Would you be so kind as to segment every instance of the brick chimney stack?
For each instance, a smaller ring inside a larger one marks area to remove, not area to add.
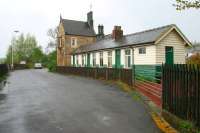
[[[98,25],[98,36],[99,38],[103,38],[104,36],[104,26],[102,25]]]
[[[91,29],[92,28],[93,29],[94,28],[93,25],[93,12],[91,11],[87,13],[87,22]]]
[[[112,38],[116,40],[121,39],[123,36],[123,29],[122,31],[121,26],[114,26],[114,28],[112,32]]]

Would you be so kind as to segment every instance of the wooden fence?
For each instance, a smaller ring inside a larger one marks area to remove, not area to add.
[[[14,70],[19,70],[28,69],[28,66],[25,64],[14,64]]]
[[[0,64],[0,78],[7,74],[8,72],[8,66],[5,64]]]
[[[164,109],[181,118],[185,120],[188,120],[200,127],[200,66],[196,65],[188,65],[179,64],[175,65],[163,65],[162,73],[162,77],[163,99],[163,105],[162,103],[163,109]]]
[[[125,83],[131,86],[133,81],[132,69],[125,69],[109,68],[100,68],[84,67],[66,67],[58,66],[57,68],[57,72],[61,73],[77,75],[88,77],[96,78],[96,79],[113,80],[120,80]]]

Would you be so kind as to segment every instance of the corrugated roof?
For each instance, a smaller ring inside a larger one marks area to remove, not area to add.
[[[90,27],[87,22],[73,20],[63,19],[62,20],[65,32],[65,34],[75,35],[88,36],[96,36],[96,34],[93,28]]]
[[[100,50],[113,48],[122,47],[133,45],[137,45],[144,44],[153,43],[163,34],[174,26],[175,25],[169,25],[161,27],[160,27],[144,31],[131,34],[127,35],[123,37],[119,40],[116,40],[112,39],[112,37],[101,40],[93,44],[88,45],[84,46],[82,46],[75,51],[75,53],[82,53],[91,51],[95,51]]]

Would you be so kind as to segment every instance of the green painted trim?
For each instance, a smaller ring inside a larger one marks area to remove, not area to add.
[[[116,49],[115,52],[115,68],[120,68],[121,66],[121,50],[120,49]]]
[[[174,64],[174,48],[170,46],[166,46],[165,49],[165,63],[168,64]]]

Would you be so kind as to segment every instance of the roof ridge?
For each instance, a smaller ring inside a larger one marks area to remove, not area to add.
[[[63,19],[61,20],[72,21],[80,22],[87,23],[86,21],[75,20],[71,19]]]
[[[177,25],[173,24],[169,24],[171,25],[167,25],[163,26],[150,29],[137,32],[133,33],[132,33],[125,35],[125,37],[128,36],[134,35],[147,32],[158,30],[164,28],[172,26],[170,27],[175,26]]]

